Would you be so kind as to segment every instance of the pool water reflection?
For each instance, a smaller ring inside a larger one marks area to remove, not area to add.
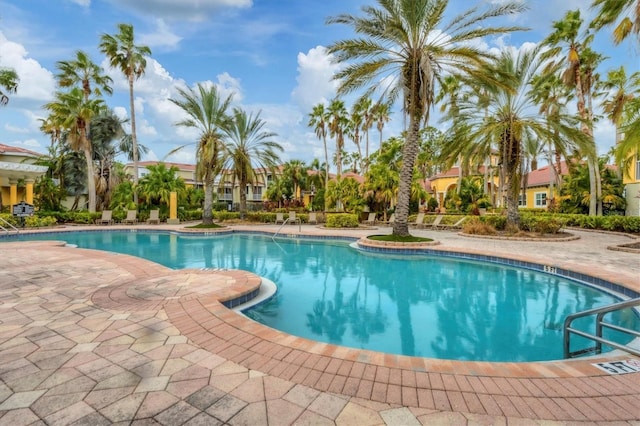
[[[139,256],[175,269],[190,268],[222,268],[247,270],[270,279],[278,285],[278,291],[270,300],[245,312],[247,316],[266,325],[294,335],[340,345],[396,354],[459,360],[509,361],[534,361],[562,359],[562,324],[567,314],[615,302],[613,295],[551,275],[499,265],[432,256],[395,256],[364,253],[356,250],[343,241],[276,239],[258,235],[235,234],[220,236],[196,236],[156,233],[111,231],[48,235],[46,239],[62,239],[80,247],[107,250]],[[632,310],[616,313],[612,320],[631,329],[639,320]],[[605,337],[624,342],[625,338],[610,331]],[[575,324],[579,328],[590,330],[592,321]],[[586,341],[572,338],[574,350]]]

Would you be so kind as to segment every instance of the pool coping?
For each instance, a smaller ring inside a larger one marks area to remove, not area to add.
[[[525,363],[507,363],[455,361],[394,355],[348,348],[295,337],[255,322],[227,308],[214,296],[168,300],[163,307],[170,322],[184,335],[204,349],[247,368],[322,391],[389,404],[423,409],[486,414],[500,416],[564,420],[589,419],[583,413],[590,411],[621,420],[638,420],[640,413],[632,403],[640,392],[638,374],[611,376],[593,366],[594,362],[622,360],[632,358],[629,354],[611,353],[589,358]],[[154,269],[166,274],[165,268],[150,261],[126,255],[117,255],[127,257],[127,262],[148,273]],[[605,279],[606,272],[598,269],[598,265],[581,265],[583,273]],[[622,281],[631,288],[640,290],[640,283],[623,274]],[[460,252],[459,248],[453,248],[440,245],[432,249],[441,252]],[[91,256],[110,258],[114,253],[80,249],[93,252]],[[513,255],[515,261],[530,262],[531,256]],[[576,265],[558,262],[556,267],[569,268]],[[480,255],[479,250],[465,250],[470,254]]]

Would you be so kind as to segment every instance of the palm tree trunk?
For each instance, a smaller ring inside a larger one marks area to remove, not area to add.
[[[240,215],[241,219],[244,219],[246,214],[247,205],[247,201],[246,190],[247,183],[245,179],[241,179],[240,184]]]
[[[204,178],[204,194],[205,192],[203,211],[203,225],[209,225],[213,224],[213,216],[212,212],[213,206],[213,200],[214,178],[213,174],[210,170],[206,170]]]
[[[130,74],[128,77],[130,99],[131,127],[132,146],[133,152],[134,176],[134,201],[137,206],[138,202],[138,195],[135,189],[138,185],[138,148],[136,132],[136,124],[134,106],[134,94],[133,90],[134,80],[134,75]]]
[[[89,141],[83,136],[82,138],[84,139],[83,144],[84,147],[83,152],[85,157],[87,170],[87,180],[88,202],[88,211],[93,214],[96,210],[96,195],[95,180],[93,162],[92,155],[91,151],[89,147]]]
[[[413,168],[418,152],[418,138],[419,134],[420,120],[410,114],[410,120],[406,143],[403,149],[403,160],[401,169],[397,203],[395,220],[392,233],[397,236],[409,236],[408,219],[409,207],[411,191],[411,185],[413,177]]]
[[[324,190],[325,188],[324,197],[324,212],[328,211],[328,199],[327,194],[329,179],[329,161],[327,144],[325,135],[323,135],[323,141],[325,157],[325,175]]]

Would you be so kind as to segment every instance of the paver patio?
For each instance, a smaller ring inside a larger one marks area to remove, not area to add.
[[[478,424],[561,424],[588,422],[595,424],[640,424],[640,373],[611,376],[593,366],[594,359],[532,363],[493,363],[452,361],[396,356],[335,346],[291,336],[256,323],[224,307],[219,301],[252,291],[259,283],[259,277],[240,271],[172,270],[142,259],[119,254],[65,247],[57,242],[1,242],[0,247],[0,425],[81,424],[249,425],[330,424],[347,425]],[[575,231],[581,238],[575,241],[550,243],[479,240],[463,237],[452,232],[421,230],[413,233],[434,237],[442,242],[438,249],[490,253],[565,267],[618,282],[640,292],[640,255],[632,253],[608,251],[607,246],[631,241],[625,236]],[[301,226],[304,234],[325,234],[329,231],[313,226]],[[618,353],[600,356],[598,360],[629,359],[633,356]],[[236,227],[274,232],[277,226]],[[346,231],[355,237],[382,230]]]

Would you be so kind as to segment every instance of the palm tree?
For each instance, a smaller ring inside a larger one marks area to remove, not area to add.
[[[92,118],[91,123],[91,139],[94,161],[98,167],[96,175],[96,189],[97,207],[104,209],[109,209],[111,202],[111,198],[113,190],[119,183],[118,176],[114,169],[116,162],[116,157],[119,153],[118,147],[112,143],[117,140],[121,140],[125,134],[124,130],[122,126],[123,122],[112,110],[107,110]]]
[[[343,101],[335,99],[330,102],[327,112],[328,114],[328,129],[331,137],[335,138],[336,145],[335,162],[337,169],[337,174],[339,177],[342,173],[342,151],[344,147],[344,134],[348,125],[347,110]]]
[[[359,106],[358,107],[358,102],[352,105],[351,111],[348,117],[347,129],[350,137],[356,146],[357,150],[357,156],[360,161],[360,170],[364,169],[362,162],[361,138],[361,133],[360,133],[364,118]]]
[[[640,35],[640,0],[594,0],[591,7],[597,9],[597,16],[589,26],[599,31],[603,27],[616,24],[613,33],[614,44],[618,44],[632,34]]]
[[[59,61],[55,64],[59,71],[56,77],[60,87],[73,87],[79,83],[87,100],[92,93],[97,97],[101,97],[103,91],[108,94],[112,94],[112,89],[110,85],[113,81],[110,77],[104,74],[102,68],[93,62],[87,53],[77,50],[75,59],[68,61]]]
[[[146,66],[146,56],[151,56],[151,49],[147,46],[139,46],[135,45],[134,29],[132,25],[122,23],[117,25],[119,31],[117,35],[102,34],[99,49],[108,57],[111,67],[119,69],[124,74],[128,81],[129,89],[129,99],[131,126],[131,135],[133,147],[134,179],[134,186],[138,185],[138,156],[136,124],[134,105],[134,81],[144,75]]]
[[[630,167],[633,161],[640,161],[640,97],[627,102],[620,129],[625,136],[619,144],[615,148],[615,156],[616,164],[620,164],[627,174],[631,173],[631,178],[638,177],[633,175],[633,169]]]
[[[209,87],[199,83],[195,92],[192,88],[188,90],[178,89],[181,99],[170,99],[170,101],[177,105],[187,114],[188,118],[178,121],[175,125],[195,129],[200,132],[196,152],[197,161],[196,170],[196,176],[204,182],[205,190],[205,197],[203,211],[203,224],[213,224],[213,207],[214,179],[221,172],[224,161],[222,157],[224,152],[223,131],[228,122],[227,111],[231,102],[232,95],[222,100],[214,84]],[[167,154],[170,155],[183,148],[183,145]]]
[[[441,26],[449,0],[378,0],[379,7],[367,6],[363,7],[364,18],[346,14],[330,18],[327,23],[349,24],[360,37],[336,42],[329,47],[328,51],[335,56],[336,63],[350,63],[334,76],[340,83],[338,91],[339,95],[354,91],[370,83],[367,95],[380,88],[390,104],[401,96],[403,111],[409,118],[408,136],[404,146],[398,198],[393,234],[399,236],[409,236],[408,218],[414,162],[418,152],[418,134],[422,124],[428,124],[429,114],[434,101],[436,83],[440,80],[442,69],[455,69],[461,73],[484,79],[496,80],[496,76],[489,76],[481,71],[481,66],[491,55],[468,42],[487,36],[507,33],[520,28],[514,27],[491,27],[484,24],[490,18],[519,13],[527,8],[521,3],[506,3],[480,11],[474,8],[453,19],[449,25]],[[387,75],[395,78],[395,85],[387,86]]]
[[[298,195],[305,186],[306,188],[306,183],[308,175],[308,168],[304,162],[300,160],[290,160],[283,165],[283,178],[290,181],[292,183],[293,191],[293,198],[298,200]]]
[[[620,68],[612,70],[607,73],[607,80],[601,83],[601,88],[611,95],[602,102],[603,111],[608,119],[615,125],[616,133],[615,141],[617,146],[621,142],[622,136],[620,128],[623,122],[625,109],[628,103],[640,94],[640,71],[635,72],[629,76],[627,76],[625,69],[622,65]]]
[[[390,105],[387,103],[379,102],[372,106],[371,111],[372,120],[376,123],[376,127],[379,132],[379,144],[378,149],[382,148],[383,135],[383,131],[385,123],[389,122],[390,118]]]
[[[8,94],[12,93],[16,93],[18,85],[19,79],[18,74],[12,69],[6,69],[0,69],[0,105],[6,105],[9,100]]]
[[[258,178],[255,172],[255,167],[274,170],[279,161],[278,152],[282,152],[283,148],[276,142],[270,139],[278,134],[264,130],[265,122],[260,117],[260,112],[254,115],[246,112],[238,108],[234,108],[232,119],[224,130],[228,138],[225,155],[227,159],[225,168],[232,170],[234,183],[238,180],[240,191],[240,210],[241,218],[244,218],[246,210],[246,188],[248,184],[255,184]]]
[[[472,98],[460,102],[458,125],[448,132],[456,137],[451,144],[445,148],[451,154],[455,155],[464,150],[470,145],[483,144],[498,140],[499,157],[506,188],[507,225],[514,228],[519,226],[520,218],[518,207],[518,196],[522,179],[522,160],[525,154],[525,147],[537,139],[545,141],[550,140],[560,145],[563,139],[586,144],[585,135],[576,127],[579,121],[576,116],[559,113],[556,120],[549,122],[534,109],[534,95],[530,89],[532,79],[545,65],[540,46],[521,51],[516,54],[512,51],[503,51],[496,64],[487,71],[511,77],[506,79],[510,84],[488,99],[488,117],[483,110],[477,108],[477,102]]]
[[[164,205],[168,205],[170,201],[170,193],[175,192],[179,193],[185,190],[185,184],[183,179],[178,176],[178,168],[174,166],[167,168],[165,164],[161,162],[156,165],[150,165],[146,168],[150,171],[142,178],[139,185],[136,189],[146,199],[148,207]]]
[[[324,188],[326,192],[328,186],[329,176],[329,159],[326,138],[327,137],[328,125],[327,121],[328,117],[328,113],[325,109],[324,104],[320,103],[313,107],[312,111],[309,115],[309,120],[308,125],[314,129],[316,136],[322,140],[324,149],[325,159],[325,174]],[[324,210],[327,210],[326,196]]]
[[[574,88],[576,96],[578,113],[582,119],[581,128],[584,133],[592,141],[591,148],[587,154],[587,162],[590,173],[590,194],[589,215],[596,216],[601,208],[601,201],[598,196],[598,182],[597,151],[593,134],[592,123],[589,119],[590,113],[586,107],[587,97],[584,90],[585,88],[583,70],[581,62],[582,50],[587,48],[593,39],[593,35],[588,34],[581,40],[579,36],[583,21],[580,16],[580,10],[568,11],[563,20],[553,22],[554,32],[545,39],[543,44],[552,48],[545,54],[550,57],[560,56],[564,46],[568,51],[568,63],[563,75],[563,81],[569,86]]]
[[[54,96],[54,101],[45,105],[45,108],[51,112],[52,119],[67,131],[66,141],[73,150],[84,154],[87,170],[88,212],[95,212],[96,206],[96,192],[94,176],[93,157],[93,151],[87,132],[89,123],[93,117],[101,113],[105,107],[103,100],[99,99],[87,99],[82,89],[75,87],[68,92],[57,92]]]
[[[358,112],[362,117],[361,125],[361,129],[365,135],[365,151],[364,166],[362,167],[363,173],[367,172],[369,165],[370,146],[369,139],[369,131],[373,125],[372,102],[371,98],[367,97],[361,97],[356,103],[355,107]]]

